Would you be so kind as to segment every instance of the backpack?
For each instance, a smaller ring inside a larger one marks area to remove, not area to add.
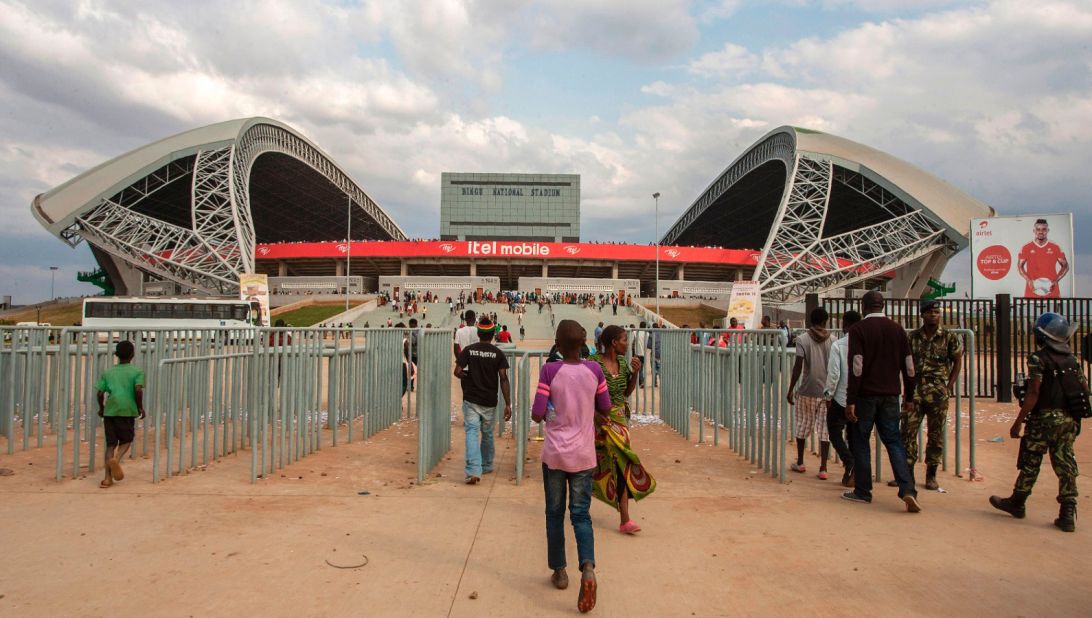
[[[1079,420],[1092,417],[1092,405],[1090,405],[1089,396],[1081,380],[1080,367],[1074,355],[1054,355],[1044,351],[1037,352],[1043,365],[1043,380],[1040,391],[1040,398],[1036,408],[1064,408],[1074,418]]]

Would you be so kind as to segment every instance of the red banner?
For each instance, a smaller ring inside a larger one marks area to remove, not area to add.
[[[650,245],[500,241],[353,241],[351,245],[351,257],[404,258],[435,257],[501,259],[637,261],[655,261],[657,247]],[[659,259],[666,263],[699,263],[755,266],[760,253],[755,250],[660,246]],[[340,258],[350,253],[346,242],[303,243],[258,244],[255,251],[257,260],[272,259]]]

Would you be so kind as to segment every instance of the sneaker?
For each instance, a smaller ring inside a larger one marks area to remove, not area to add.
[[[847,487],[854,487],[854,475],[852,469],[851,469],[844,472],[841,482],[842,486]]]
[[[823,470],[822,470],[818,473],[817,478],[821,480],[826,480],[828,479],[828,475],[827,471]]]
[[[470,485],[474,485],[480,482],[480,478],[476,476],[467,476],[465,479],[465,484]]]
[[[806,469],[805,465],[801,464],[793,463],[789,468],[794,472],[801,473],[805,473]]]
[[[855,493],[855,491],[850,491],[848,492],[844,492],[841,497],[846,500],[853,502],[866,503],[871,503],[871,499],[862,497]]]
[[[927,477],[925,487],[928,490],[935,491],[939,489],[939,485],[935,477]]]
[[[914,495],[908,494],[902,497],[903,500],[906,504],[907,512],[913,513],[917,513],[921,511],[920,505]]]

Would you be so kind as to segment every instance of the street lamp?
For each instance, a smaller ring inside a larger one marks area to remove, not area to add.
[[[346,258],[346,264],[345,311],[349,311],[349,298],[351,275],[351,218],[352,198],[350,194],[348,198],[347,223]]]
[[[658,200],[660,196],[659,191],[651,194],[655,201],[655,240],[656,244],[655,267],[655,282],[654,295],[656,299],[656,312],[662,321],[660,314],[659,285],[660,268],[659,264],[660,248],[659,223],[658,218],[659,214],[658,205]]]
[[[55,272],[60,268],[56,266],[49,266],[49,270],[51,271],[51,303],[55,298]]]

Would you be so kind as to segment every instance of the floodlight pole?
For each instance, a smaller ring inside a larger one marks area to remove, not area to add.
[[[51,271],[51,301],[55,300],[55,272],[60,268],[56,266],[49,266],[49,270]]]
[[[351,275],[351,216],[352,198],[350,194],[348,198],[347,223],[346,258],[346,264],[345,311],[349,311],[349,299]]]
[[[655,267],[655,283],[654,294],[656,301],[656,312],[660,320],[662,320],[660,313],[659,284],[660,270],[659,263],[660,253],[659,218],[658,200],[660,196],[660,192],[656,192],[652,194],[655,202],[655,240],[656,244]]]

